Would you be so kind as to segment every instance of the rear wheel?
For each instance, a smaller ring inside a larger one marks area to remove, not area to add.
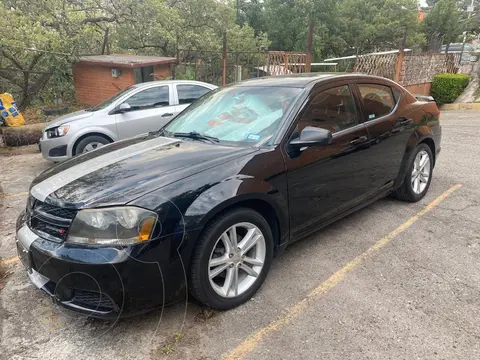
[[[75,149],[75,155],[92,151],[105,145],[110,143],[110,141],[104,137],[103,136],[95,135],[90,135],[81,140],[77,145]]]
[[[209,224],[201,236],[193,257],[190,275],[190,290],[192,295],[201,302],[215,309],[231,309],[249,300],[261,286],[265,279],[269,270],[273,255],[273,239],[272,232],[266,220],[257,212],[247,208],[238,208],[222,215]]]
[[[433,156],[430,147],[425,144],[420,144],[414,151],[410,160],[408,170],[402,185],[395,193],[396,197],[403,201],[416,202],[422,199],[428,191],[430,185],[433,172]]]

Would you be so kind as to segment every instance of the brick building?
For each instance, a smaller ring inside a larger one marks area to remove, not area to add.
[[[126,55],[119,55],[105,55],[85,56],[80,58],[73,66],[73,74],[76,99],[78,103],[88,105],[96,105],[106,100],[119,91],[129,86],[139,83],[156,80],[161,80],[172,76],[172,64],[176,63],[176,58],[148,56]]]

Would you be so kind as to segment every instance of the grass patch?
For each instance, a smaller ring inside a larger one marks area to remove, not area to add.
[[[215,310],[208,308],[203,308],[195,317],[195,321],[200,323],[204,323],[205,322],[209,319],[213,318],[217,313]]]
[[[175,350],[175,349],[177,345],[181,340],[183,336],[180,332],[175,332],[173,339],[173,341],[165,345],[160,348],[161,353],[165,355],[169,355],[176,351]]]

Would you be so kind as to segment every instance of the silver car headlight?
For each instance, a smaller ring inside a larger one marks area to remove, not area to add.
[[[128,245],[140,243],[151,239],[157,222],[157,214],[151,211],[145,209],[129,206],[98,209],[90,209],[80,210],[76,215],[71,225],[68,233],[67,242],[78,244],[105,245]]]
[[[69,125],[60,125],[60,126],[53,128],[47,129],[45,132],[47,136],[47,138],[53,138],[65,136],[67,134],[70,127]]]

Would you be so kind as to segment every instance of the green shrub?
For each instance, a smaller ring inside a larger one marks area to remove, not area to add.
[[[465,74],[439,74],[433,77],[431,90],[431,94],[435,100],[438,104],[442,104],[453,103],[456,99],[463,91],[467,86],[470,80],[470,76]]]

